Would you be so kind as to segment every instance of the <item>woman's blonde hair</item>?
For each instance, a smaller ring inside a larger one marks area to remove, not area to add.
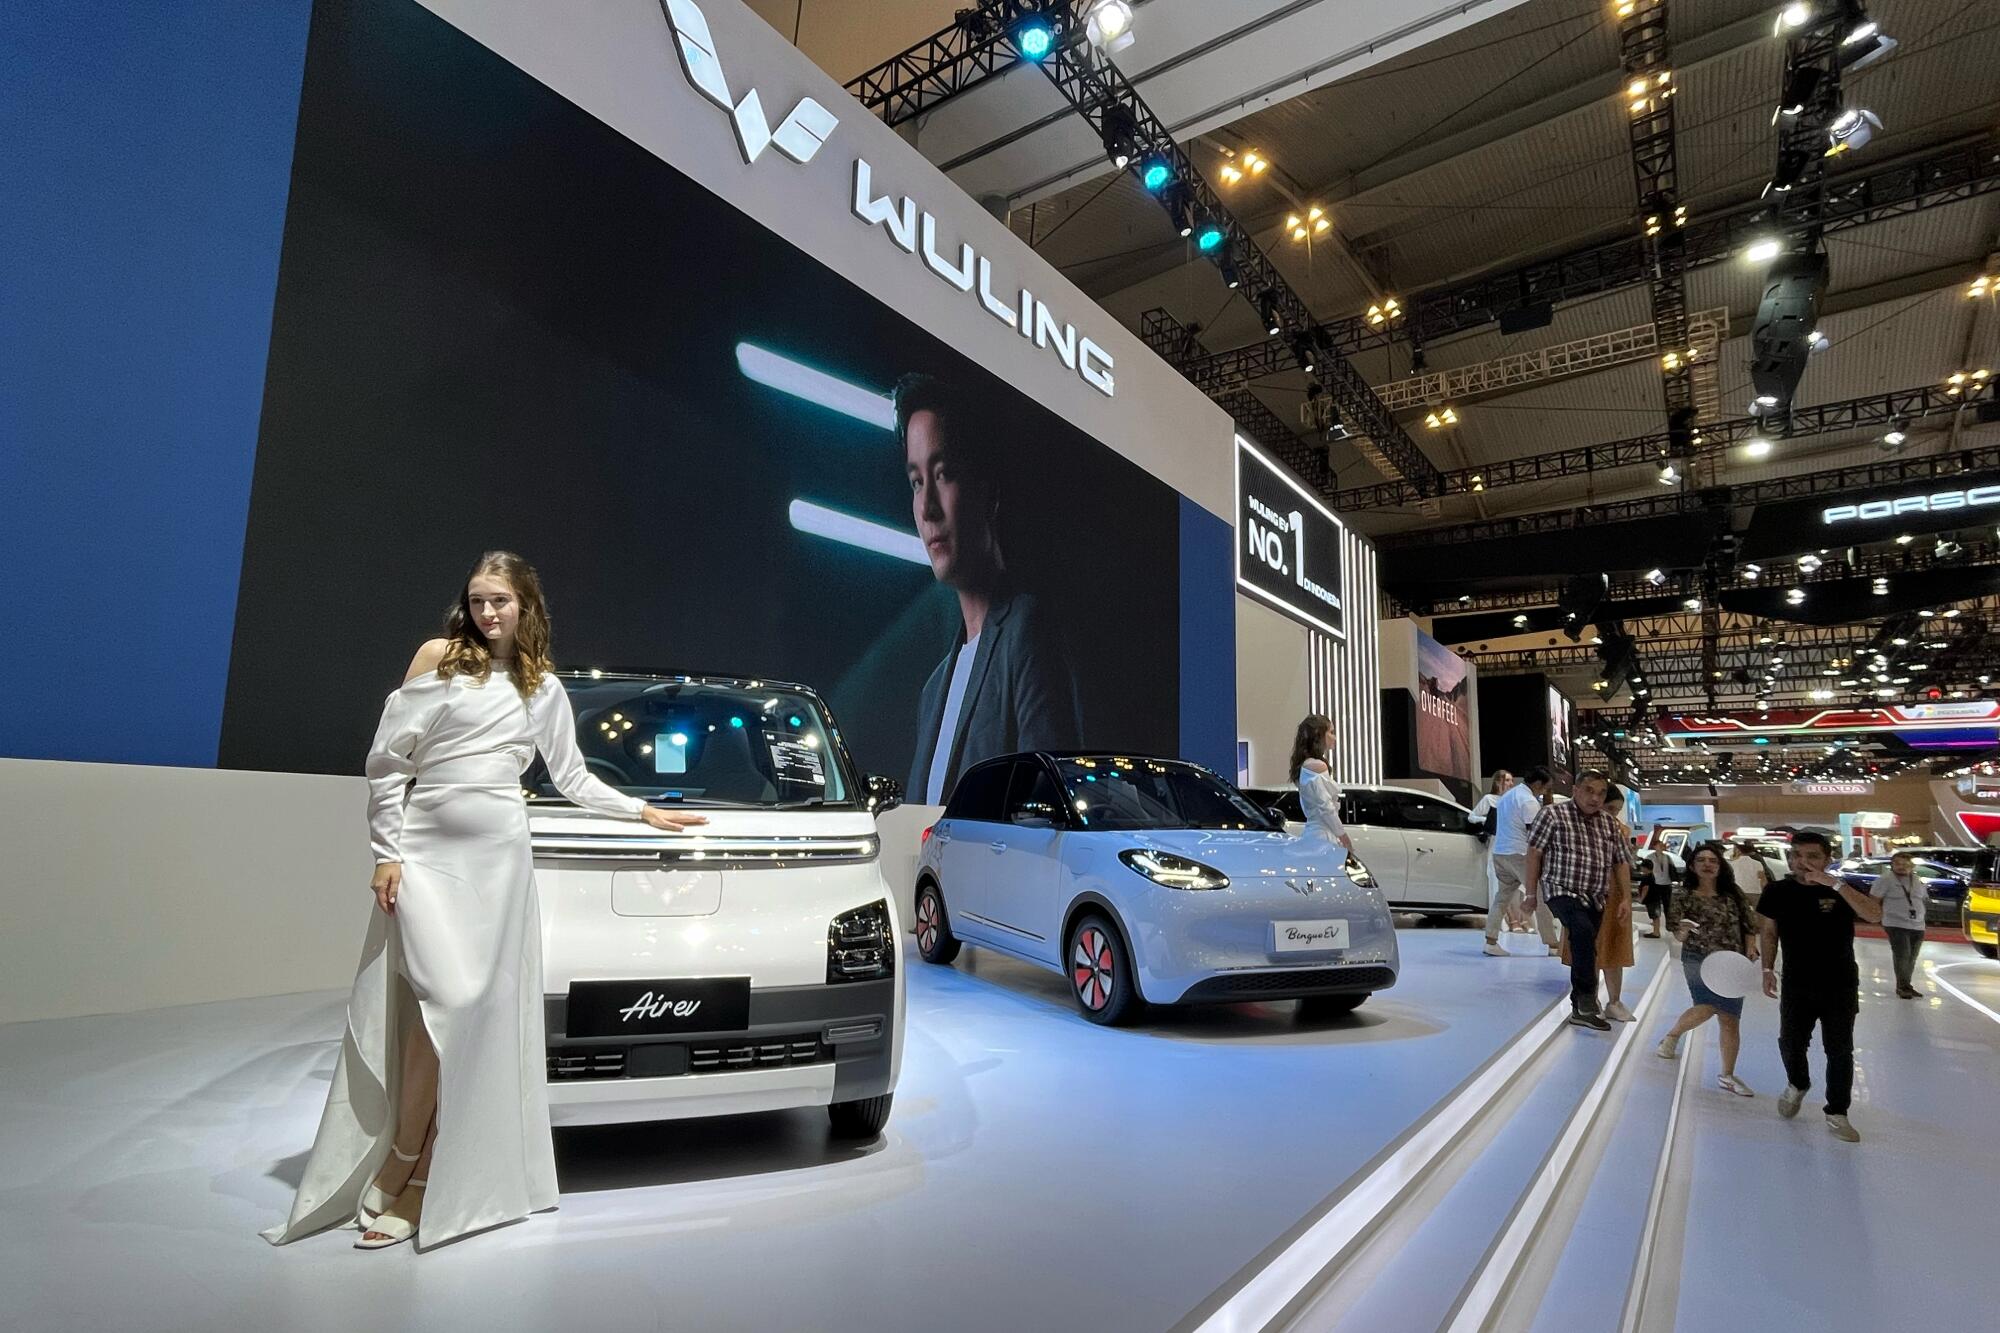
[[[483,635],[478,631],[469,604],[470,580],[481,575],[497,575],[510,585],[519,603],[513,681],[523,698],[532,697],[554,665],[550,655],[551,623],[537,573],[520,555],[506,551],[489,551],[482,555],[470,571],[457,599],[444,616],[444,636],[449,643],[435,673],[442,680],[461,673],[483,682],[491,676],[491,651]]]

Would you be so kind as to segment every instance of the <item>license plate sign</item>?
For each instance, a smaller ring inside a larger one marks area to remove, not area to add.
[[[748,1027],[750,982],[748,977],[591,981],[572,982],[568,996],[567,1035],[574,1037],[605,1037],[670,1033],[735,1031]]]
[[[1273,923],[1273,952],[1279,954],[1340,951],[1349,948],[1349,922],[1343,919],[1312,921],[1277,921]]]

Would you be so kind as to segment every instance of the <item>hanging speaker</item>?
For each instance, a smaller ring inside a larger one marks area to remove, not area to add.
[[[1811,338],[1818,321],[1818,308],[1828,280],[1828,264],[1825,254],[1783,255],[1769,267],[1759,308],[1751,333],[1751,381],[1759,407],[1781,410],[1789,405],[1811,350]]]

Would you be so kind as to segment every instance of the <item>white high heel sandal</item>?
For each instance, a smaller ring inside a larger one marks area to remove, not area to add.
[[[402,1218],[388,1215],[379,1215],[372,1219],[354,1245],[355,1249],[372,1250],[387,1248],[411,1239],[416,1232],[418,1225]],[[427,1179],[411,1178],[406,1188],[423,1188],[427,1186]],[[379,1234],[382,1239],[372,1240],[367,1238],[370,1232]]]
[[[362,1214],[371,1219],[383,1212],[394,1200],[395,1196],[388,1194],[372,1182],[365,1190],[361,1198],[359,1207]],[[391,1153],[397,1160],[407,1163],[414,1163],[419,1160],[421,1153],[405,1154],[391,1142]]]

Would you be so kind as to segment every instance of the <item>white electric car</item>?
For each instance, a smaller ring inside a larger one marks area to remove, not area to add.
[[[1391,907],[1399,911],[1448,916],[1487,912],[1490,901],[1484,847],[1476,833],[1469,809],[1410,787],[1356,785],[1343,787],[1340,812],[1353,844],[1353,854],[1367,869]],[[1246,790],[1245,795],[1262,806],[1282,814],[1291,830],[1303,830],[1303,814],[1296,788]]]
[[[916,881],[916,931],[920,953],[928,963],[949,964],[963,942],[991,948],[1065,974],[1082,1016],[1100,1024],[1128,1020],[1145,1001],[1160,1004],[1300,999],[1304,1015],[1345,1013],[1396,981],[1400,953],[1387,905],[1359,868],[1350,876],[1345,851],[1317,834],[1299,837],[1205,769],[1181,761],[1067,752],[1018,754],[985,761],[961,775],[942,816],[923,836]]]
[[[905,986],[897,965],[898,920],[880,866],[875,816],[900,796],[893,781],[858,775],[834,721],[817,695],[801,686],[706,677],[592,673],[564,673],[587,766],[603,782],[663,806],[700,811],[710,822],[698,831],[674,835],[578,809],[561,800],[539,762],[524,776],[542,913],[548,1081],[552,1120],[556,1125],[698,1117],[824,1104],[838,1137],[873,1138],[888,1120],[901,1057]]]

